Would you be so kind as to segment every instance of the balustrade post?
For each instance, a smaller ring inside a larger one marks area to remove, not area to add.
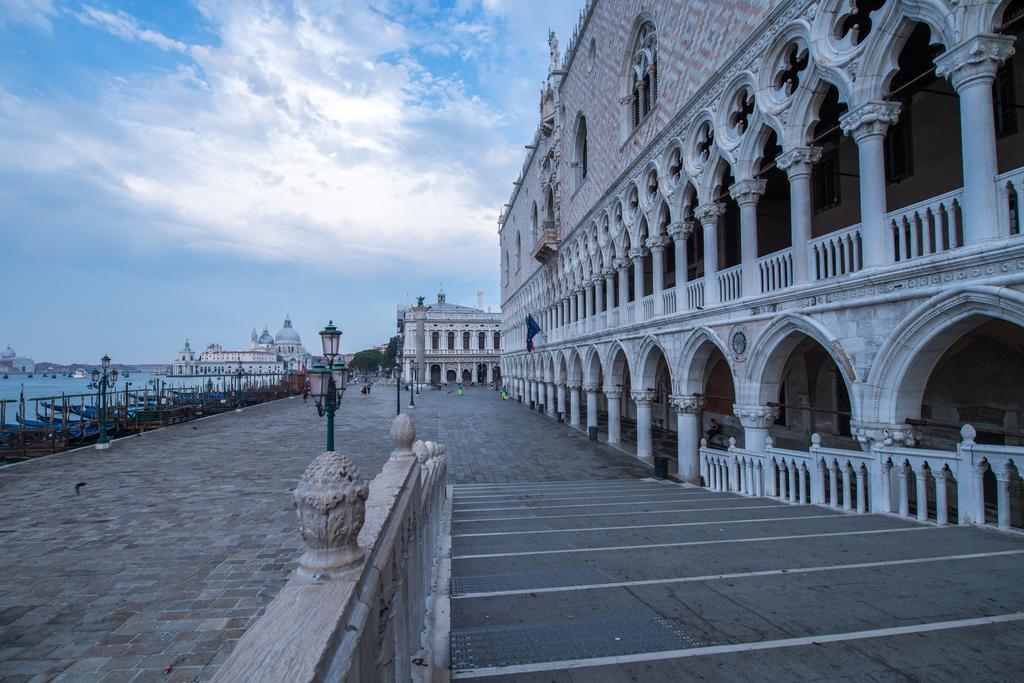
[[[700,439],[698,419],[700,411],[704,408],[704,396],[696,395],[674,395],[669,397],[673,408],[677,414],[677,444],[678,474],[685,482],[699,485],[700,481],[698,440]]]
[[[796,482],[795,480],[797,475],[795,461],[789,459],[786,464],[788,477],[787,482],[788,496],[789,502],[794,503],[796,502]]]
[[[884,101],[874,101],[863,104],[840,117],[840,124],[844,133],[853,137],[858,146],[861,217],[862,251],[863,264],[865,268],[883,265],[890,259],[889,250],[891,239],[885,226],[886,206],[886,187],[884,153],[884,140],[888,127],[898,121],[901,108],[900,103]]]
[[[834,458],[832,461],[828,463],[829,479],[829,505],[838,509],[840,507],[838,495],[838,465]]]
[[[928,517],[927,496],[927,470],[922,464],[915,473],[916,495],[916,519],[919,521],[927,521]]]
[[[739,205],[740,213],[742,288],[741,295],[745,297],[757,296],[761,292],[759,275],[757,271],[758,246],[757,223],[757,204],[766,187],[766,180],[749,179],[735,182],[729,189],[730,195]]]
[[[621,402],[622,386],[606,386],[602,388],[607,400],[608,424],[608,444],[618,444],[621,440]]]
[[[704,231],[704,294],[706,307],[719,302],[719,295],[717,282],[718,262],[718,227],[720,219],[725,211],[725,205],[719,202],[710,202],[696,207],[694,214],[701,224]]]
[[[842,506],[844,511],[848,511],[852,510],[851,490],[850,464],[841,465],[843,489],[843,495]]]
[[[899,515],[904,518],[909,517],[909,499],[908,484],[907,480],[908,476],[908,466],[904,463],[897,466],[897,477],[899,490],[898,493]]]
[[[798,486],[798,499],[801,504],[808,503],[810,502],[809,498],[806,494],[806,480],[807,470],[803,463],[797,466]]]
[[[943,467],[936,471],[933,471],[933,477],[935,481],[936,493],[936,524],[940,526],[944,526],[948,524],[948,509],[947,486],[947,470]]]
[[[1000,65],[1013,54],[1014,37],[1010,35],[983,34],[976,35],[946,51],[935,60],[936,76],[949,79],[959,96],[961,122],[960,126],[964,185],[963,200],[963,224],[965,241],[969,243],[992,239],[1007,233],[1007,226],[999,221],[998,196],[994,180],[998,172],[993,109],[992,86]]]
[[[857,489],[857,513],[865,513],[867,510],[867,491],[866,493],[867,479],[865,470],[862,466],[856,467]]]
[[[813,165],[820,160],[821,147],[797,147],[776,157],[776,167],[786,172],[789,180],[791,220],[791,246],[793,261],[793,274],[795,283],[804,283],[810,281],[809,254],[808,246],[811,240],[812,208],[811,178]]]

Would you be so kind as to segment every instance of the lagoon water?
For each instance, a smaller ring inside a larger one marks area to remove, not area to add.
[[[26,399],[78,394],[95,394],[97,390],[89,388],[90,378],[76,379],[58,374],[56,378],[43,376],[37,373],[30,377],[26,374],[10,374],[8,379],[3,379],[0,374],[0,400],[18,400],[23,388]],[[149,381],[154,378],[161,380],[168,387],[199,387],[205,383],[205,379],[196,377],[184,378],[176,378],[139,372],[131,372],[129,377],[119,376],[116,391],[124,392],[127,384],[130,390],[146,389]],[[214,387],[219,389],[223,384],[223,378],[213,378]]]

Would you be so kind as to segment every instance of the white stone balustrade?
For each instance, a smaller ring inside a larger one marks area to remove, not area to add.
[[[815,462],[812,484],[812,503],[826,505],[849,512],[866,513],[873,498],[869,493],[875,460],[870,454],[860,451],[823,447],[819,435],[813,433],[810,452]]]
[[[677,310],[676,289],[672,288],[662,292],[662,309],[664,314],[668,315],[675,314]]]
[[[1002,235],[1019,235],[1022,231],[1021,218],[1022,202],[1024,202],[1024,167],[996,176],[996,187],[998,202],[999,227]]]
[[[757,267],[761,293],[767,293],[792,286],[794,282],[793,250],[788,248],[760,258],[757,262]]]
[[[626,307],[626,319],[624,324],[632,324],[636,322],[636,317],[635,313],[636,307],[636,302],[630,302]]]
[[[641,302],[642,306],[642,313],[644,321],[653,319],[655,316],[655,295],[651,294],[643,298]]]
[[[415,427],[403,414],[391,428],[395,444],[392,456],[369,484],[363,482],[354,466],[339,452],[322,453],[307,470],[295,493],[302,534],[308,548],[298,568],[258,620],[240,641],[212,680],[224,683],[239,681],[393,681],[428,680],[447,674],[447,638],[438,636],[436,614],[444,614],[444,604],[434,599],[446,594],[446,571],[440,548],[446,477],[445,446],[431,442],[415,441]]]
[[[863,267],[861,232],[859,224],[849,228],[831,233],[810,241],[807,248],[810,274],[813,280],[824,280],[860,271]]]
[[[959,189],[889,213],[885,218],[889,233],[891,258],[898,262],[952,250],[963,246],[963,228],[961,208],[963,200],[963,190]]]
[[[741,298],[743,294],[742,285],[742,266],[739,265],[719,271],[716,276],[718,290],[719,302],[725,302]]]
[[[704,308],[704,283],[703,279],[697,279],[686,284],[686,294],[687,308],[690,310],[699,310]]]

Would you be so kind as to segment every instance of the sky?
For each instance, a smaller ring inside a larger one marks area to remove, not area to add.
[[[449,302],[475,305],[478,289],[492,310],[499,310],[497,217],[511,190],[537,123],[539,93],[548,63],[547,30],[554,30],[564,47],[584,0],[128,0],[122,1],[0,0],[0,266],[7,295],[0,317],[0,348],[10,344],[21,355],[52,362],[90,362],[107,352],[117,363],[169,363],[187,337],[195,348],[215,341],[230,349],[247,348],[252,327],[276,332],[287,313],[311,352],[320,346],[316,332],[331,318],[343,331],[342,347],[349,352],[384,342],[395,332],[395,305],[422,295],[432,302],[442,283]]]

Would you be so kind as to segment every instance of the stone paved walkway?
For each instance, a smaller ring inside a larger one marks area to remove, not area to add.
[[[921,525],[891,516],[848,514],[816,506],[790,504],[640,478],[650,470],[639,470],[631,477],[615,477],[612,472],[630,469],[616,450],[580,442],[569,429],[518,405],[507,405],[500,429],[522,439],[526,448],[502,448],[500,462],[494,462],[488,434],[470,434],[449,457],[462,482],[454,486],[452,530],[452,654],[454,677],[543,683],[708,680],[1020,680],[1020,640],[1024,633],[1024,536],[985,529]],[[468,402],[447,408],[452,416],[491,413]]]
[[[312,402],[288,399],[116,441],[110,451],[79,450],[0,469],[0,681],[150,681],[206,680],[285,581],[300,548],[290,491],[322,446],[326,421],[317,417]],[[355,390],[347,393],[338,416],[337,446],[357,463],[364,477],[371,478],[387,458],[391,445],[387,435],[395,407],[395,393],[379,386],[364,400]],[[416,412],[422,437],[435,439],[440,401],[428,401]],[[74,485],[86,482],[76,497]]]

